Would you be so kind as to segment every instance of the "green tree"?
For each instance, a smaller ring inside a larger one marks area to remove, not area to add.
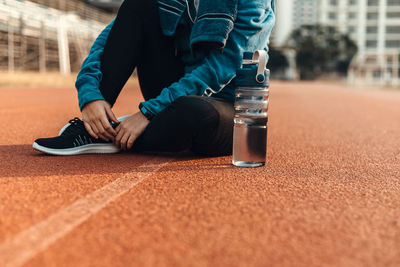
[[[296,60],[298,71],[302,80],[314,79],[323,74],[335,72],[346,76],[348,67],[353,57],[357,51],[357,46],[347,35],[340,33],[333,27],[317,25],[312,25],[308,26],[304,26],[294,31],[291,35],[289,41],[289,45],[297,51]]]
[[[289,63],[286,57],[281,50],[280,50],[274,47],[276,46],[270,45],[268,55],[269,53],[268,67],[271,71],[272,73],[282,71],[288,67],[289,65]]]

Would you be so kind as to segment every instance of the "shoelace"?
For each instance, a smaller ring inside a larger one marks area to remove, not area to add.
[[[63,135],[69,136],[73,136],[75,137],[73,143],[74,147],[76,147],[80,146],[94,143],[96,141],[87,133],[82,120],[76,117],[75,118],[69,121],[69,127],[64,131]]]
[[[78,118],[76,116],[75,118],[70,120],[69,123],[73,125],[79,124],[77,123],[82,121]]]
[[[75,117],[75,118],[70,120],[69,122],[70,126],[64,131],[62,135],[73,135],[84,134],[86,131],[83,122],[79,118]]]
[[[75,118],[69,121],[69,127],[64,131],[62,135],[65,136],[73,136],[75,137],[73,142],[74,146],[75,147],[90,144],[96,143],[99,141],[90,136],[90,135],[86,130],[86,129],[82,120],[76,117]],[[115,128],[119,124],[112,123]]]

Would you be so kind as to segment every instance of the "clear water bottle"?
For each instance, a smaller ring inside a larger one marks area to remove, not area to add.
[[[238,70],[235,80],[236,92],[234,125],[233,146],[233,158],[232,162],[235,166],[244,167],[257,167],[265,165],[266,160],[267,142],[268,103],[269,93],[269,70],[266,69],[267,53],[263,50],[258,50],[253,53],[248,52],[244,53],[242,68]]]

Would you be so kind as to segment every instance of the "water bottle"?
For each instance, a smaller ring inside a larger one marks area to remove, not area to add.
[[[269,70],[266,69],[267,53],[263,50],[258,50],[253,53],[244,52],[242,68],[238,69],[234,83],[236,87],[235,96],[235,110],[234,123],[233,146],[233,157],[232,162],[235,166],[244,167],[257,167],[265,165],[266,160],[267,142],[268,100],[269,94]]]

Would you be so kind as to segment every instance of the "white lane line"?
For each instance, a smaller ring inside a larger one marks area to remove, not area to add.
[[[150,161],[140,166],[134,171],[128,173],[114,181],[76,201],[69,206],[52,215],[45,220],[19,233],[15,236],[0,245],[0,266],[7,267],[14,267],[21,266],[37,254],[42,251],[85,221],[91,216],[105,207],[111,202],[115,200],[145,179],[150,176],[173,160],[159,157],[155,157]]]

